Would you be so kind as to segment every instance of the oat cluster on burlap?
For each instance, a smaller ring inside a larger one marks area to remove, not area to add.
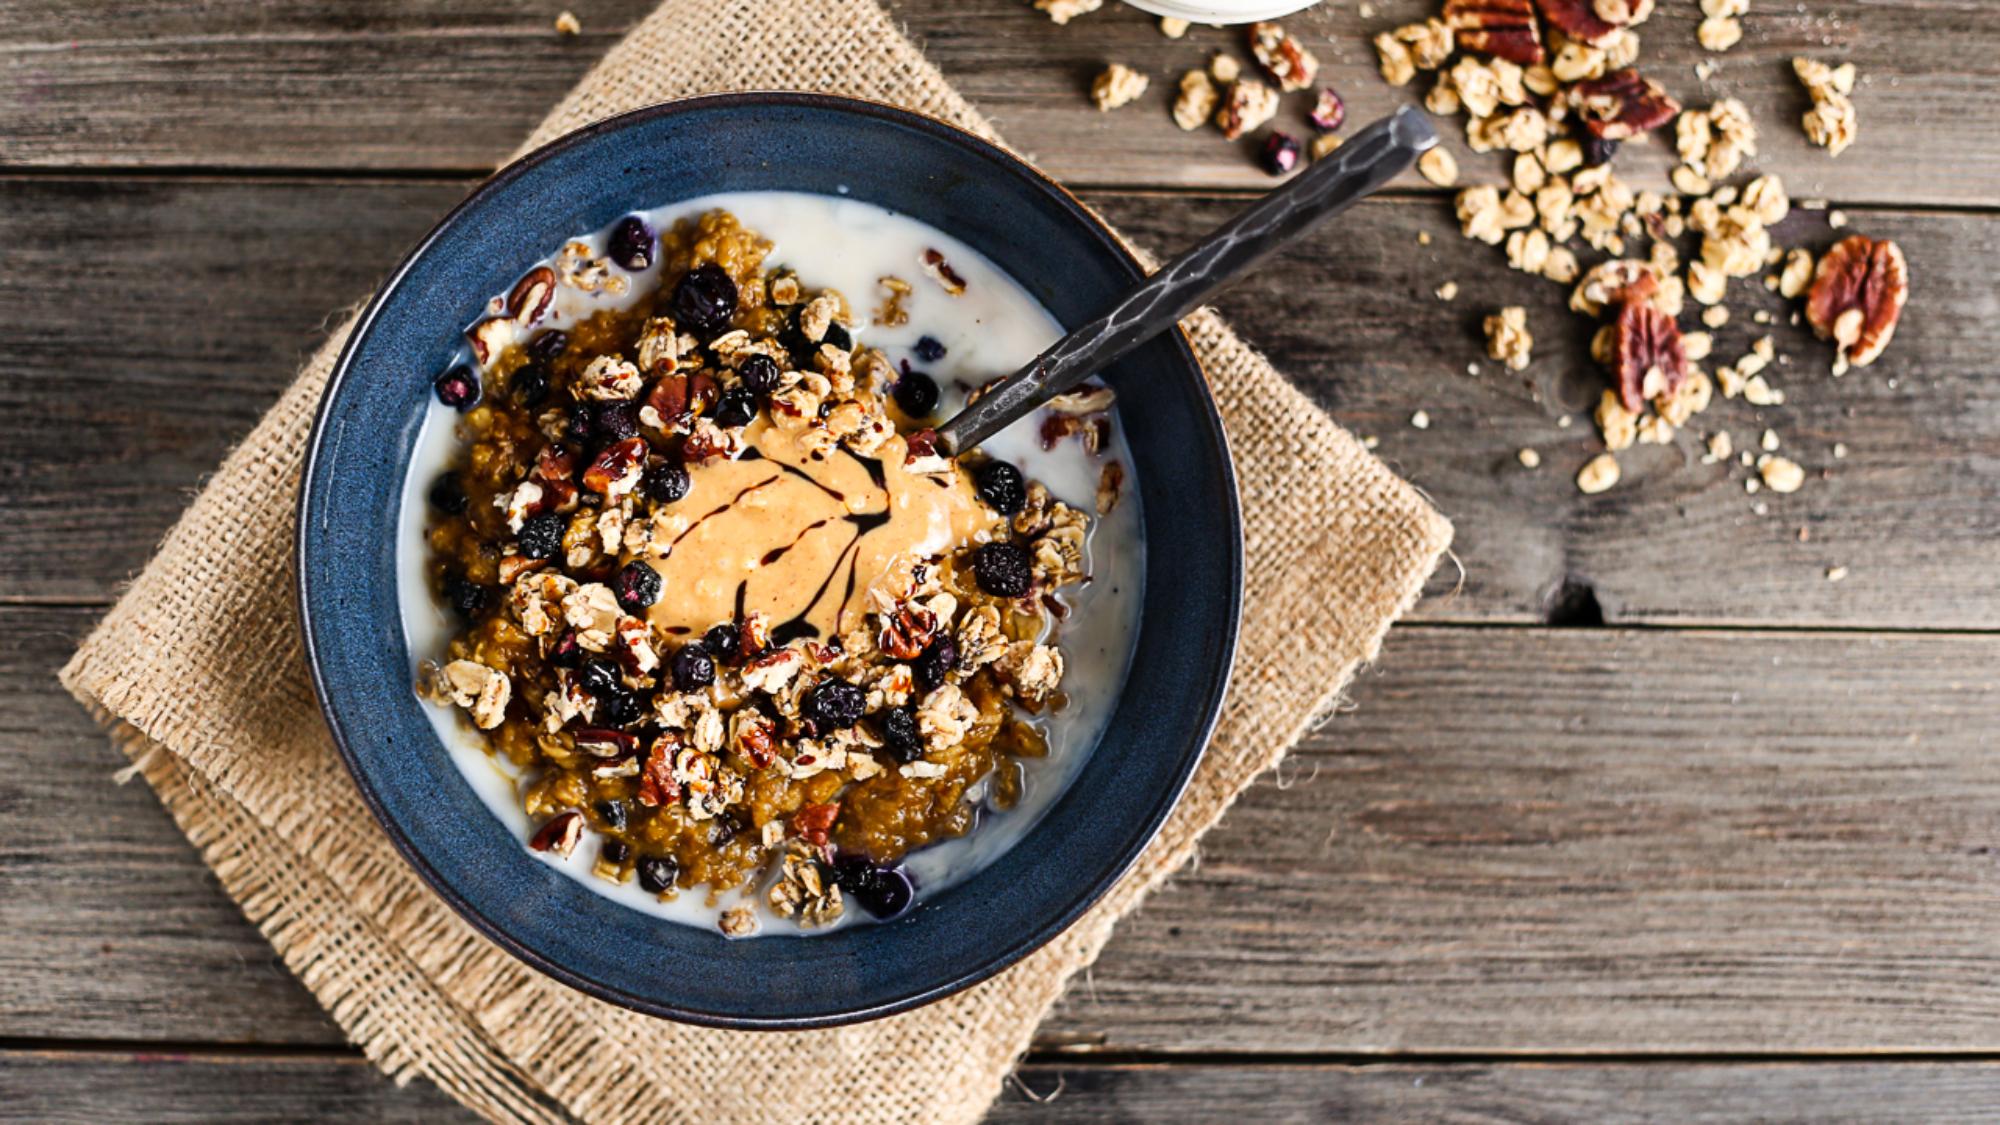
[[[637,1016],[554,984],[488,943],[430,893],[370,818],[339,761],[310,696],[288,585],[270,578],[290,571],[294,500],[310,418],[350,324],[337,331],[200,494],[155,558],[63,671],[63,681],[106,725],[252,920],[365,1053],[398,1080],[422,1074],[483,1115],[504,1121],[957,1122],[978,1119],[1068,979],[1096,956],[1116,921],[1189,856],[1200,833],[1327,708],[1358,664],[1371,658],[1390,622],[1411,603],[1451,536],[1448,523],[1206,311],[1186,322],[1227,424],[1242,491],[1247,572],[1240,660],[1215,739],[1178,809],[1130,875],[1070,931],[995,980],[913,1013],[843,1030],[781,1034],[710,1031]],[[870,0],[672,0],[639,24],[535,131],[524,150],[609,114],[680,96],[733,89],[786,88],[842,93],[904,105],[993,138],[992,130]]]

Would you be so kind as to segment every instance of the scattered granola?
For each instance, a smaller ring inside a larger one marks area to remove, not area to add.
[[[1149,84],[1148,77],[1120,63],[1112,63],[1093,80],[1091,91],[1092,101],[1101,112],[1118,108],[1130,103],[1143,95]]]
[[[1178,94],[1172,108],[1173,119],[1182,130],[1192,131],[1207,123],[1214,113],[1220,97],[1215,85],[1207,73],[1201,70],[1190,70],[1184,73],[1180,81]]]
[[[1617,460],[1608,452],[1597,455],[1583,465],[1576,478],[1577,487],[1584,495],[1597,494],[1607,491],[1618,483],[1621,473]]]
[[[1270,121],[1277,113],[1280,101],[1278,93],[1257,80],[1245,78],[1232,82],[1215,115],[1215,121],[1227,139],[1234,140]]]
[[[1802,124],[1809,142],[1826,149],[1831,156],[1837,156],[1853,143],[1858,127],[1856,111],[1850,98],[1856,78],[1855,64],[1849,62],[1836,67],[1805,57],[1794,57],[1793,63],[1794,72],[1813,101],[1813,106],[1803,117]]]
[[[1280,92],[1300,91],[1311,86],[1318,69],[1318,61],[1297,38],[1274,21],[1262,21],[1251,24],[1248,33],[1249,45],[1254,58],[1277,81]]]
[[[1525,307],[1511,306],[1501,309],[1497,314],[1486,317],[1483,325],[1487,339],[1488,355],[1493,359],[1501,361],[1511,370],[1523,370],[1530,364],[1533,339],[1527,328]]]
[[[1051,21],[1058,25],[1065,25],[1075,17],[1097,11],[1102,6],[1102,0],[1032,0],[1033,8],[1047,14]]]
[[[1191,23],[1185,19],[1170,17],[1161,17],[1158,24],[1160,32],[1169,39],[1179,39],[1186,35]]]
[[[554,30],[560,35],[567,37],[574,37],[580,35],[582,31],[582,24],[572,11],[564,10],[554,19]]]

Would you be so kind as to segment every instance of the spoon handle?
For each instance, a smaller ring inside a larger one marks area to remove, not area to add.
[[[1168,328],[1272,254],[1385,184],[1438,142],[1422,112],[1406,106],[1389,117],[1377,121],[1281,187],[1271,191],[1158,270],[1101,315],[1067,334],[1027,365],[994,386],[976,402],[937,428],[939,451],[950,456],[971,449],[1053,397],[1063,393]]]

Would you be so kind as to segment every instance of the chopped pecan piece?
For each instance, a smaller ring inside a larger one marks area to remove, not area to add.
[[[1256,80],[1246,78],[1233,83],[1229,88],[1221,106],[1216,112],[1216,122],[1226,138],[1234,140],[1270,121],[1276,114],[1279,104],[1279,97],[1276,91]]]
[[[828,840],[828,834],[839,814],[841,804],[835,802],[823,804],[809,804],[800,809],[791,819],[792,830],[799,837],[815,845],[825,845]]]
[[[1634,413],[1644,410],[1646,400],[1674,392],[1686,376],[1687,367],[1684,347],[1679,329],[1673,320],[1649,304],[1641,301],[1627,301],[1620,307],[1612,341],[1611,365],[1617,381],[1619,397],[1624,408]]]
[[[1819,262],[1807,300],[1807,318],[1819,335],[1837,341],[1841,359],[1855,366],[1871,364],[1889,344],[1908,295],[1908,272],[1904,255],[1896,243],[1853,234],[1835,245]]]
[[[1553,27],[1571,39],[1595,46],[1603,46],[1626,27],[1642,22],[1651,14],[1654,0],[1535,0],[1542,14]]]
[[[1657,84],[1641,76],[1637,71],[1628,68],[1613,71],[1600,78],[1583,80],[1570,87],[1566,94],[1569,106],[1577,112],[1587,131],[1601,140],[1622,140],[1643,134],[1664,124],[1680,112],[1680,105]]]
[[[1457,44],[1466,49],[1496,56],[1523,65],[1540,64],[1544,59],[1544,51],[1531,0],[1447,0],[1444,10],[1446,21],[1455,34]]]
[[[895,610],[881,633],[878,643],[882,651],[897,660],[908,661],[916,659],[930,643],[938,624],[936,615],[920,606],[906,603]]]
[[[681,745],[678,735],[669,733],[659,736],[650,746],[642,769],[637,801],[647,807],[660,807],[671,803],[680,796],[680,786],[674,775],[674,757]]]
[[[644,471],[647,448],[646,439],[635,437],[606,446],[583,473],[584,486],[591,490],[612,498],[628,493],[637,485]]]
[[[529,845],[534,851],[549,852],[559,856],[568,856],[581,840],[585,824],[581,813],[574,810],[568,810],[557,814],[545,823],[530,839]]]

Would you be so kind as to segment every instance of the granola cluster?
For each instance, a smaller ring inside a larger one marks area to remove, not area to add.
[[[541,824],[530,846],[566,855],[593,829],[602,837],[595,873],[667,897],[705,886],[712,900],[739,886],[807,927],[839,919],[846,895],[877,915],[907,906],[910,888],[893,867],[907,852],[968,831],[976,814],[968,794],[985,778],[1003,808],[1018,795],[1020,762],[1047,753],[1032,717],[1063,706],[1062,591],[1083,581],[1089,518],[1001,461],[959,464],[935,454],[916,395],[882,352],[855,344],[848,300],[763,264],[770,244],[718,211],[646,238],[626,259],[661,264],[657,291],[562,331],[536,327],[550,285],[590,291],[631,283],[632,270],[582,249],[523,293],[498,302],[471,336],[489,349],[461,402],[465,458],[432,489],[431,579],[465,625],[418,687],[430,700],[463,709],[497,752],[525,772],[525,810]],[[966,536],[935,553],[896,553],[878,574],[844,573],[850,600],[823,630],[808,611],[780,622],[736,596],[737,611],[689,625],[670,613],[692,596],[665,578],[702,524],[755,490],[724,487],[743,471],[801,478],[846,506],[808,526],[769,528],[777,544],[797,544],[832,521],[853,520],[848,560],[890,519],[885,503],[872,518],[831,469],[843,463],[862,481],[906,480],[952,502]],[[919,264],[949,293],[966,284],[934,250]],[[748,933],[756,916],[739,906],[725,915],[725,931]],[[1109,392],[1096,387],[1091,426],[1108,426]],[[909,283],[883,279],[893,304],[909,294]]]

